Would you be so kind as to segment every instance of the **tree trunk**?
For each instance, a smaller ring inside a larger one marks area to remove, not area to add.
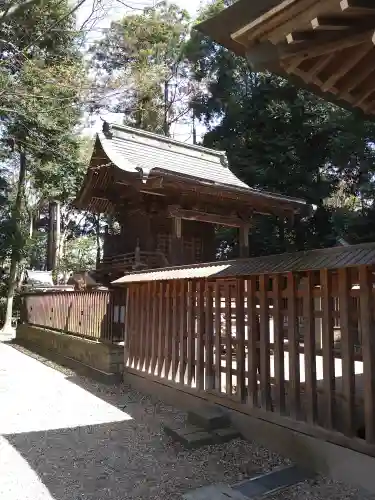
[[[20,162],[19,177],[17,185],[17,193],[13,213],[14,226],[15,226],[14,242],[12,247],[10,271],[9,276],[9,281],[7,295],[6,313],[5,320],[3,327],[0,331],[0,334],[7,335],[13,334],[12,322],[13,310],[13,304],[15,292],[17,285],[17,272],[21,257],[22,243],[21,224],[21,212],[22,198],[26,173],[26,155],[24,151],[20,151]]]
[[[59,261],[60,257],[59,254],[61,234],[61,209],[60,202],[57,201],[55,204],[55,217],[54,232],[53,245],[54,243],[52,268],[56,275],[56,279],[59,266]]]

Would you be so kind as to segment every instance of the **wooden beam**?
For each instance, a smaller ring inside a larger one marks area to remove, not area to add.
[[[296,29],[296,27],[304,26],[310,22],[314,18],[321,15],[322,11],[337,11],[337,0],[323,0],[307,1],[303,2],[298,2],[294,10],[289,8],[285,15],[284,22],[275,24],[275,26],[267,31],[264,36],[260,36],[262,41],[265,37],[273,43],[278,43],[289,33]]]
[[[249,236],[250,224],[242,224],[239,228],[239,243],[240,257],[243,258],[249,257]]]
[[[169,207],[168,211],[169,217],[176,217],[187,220],[194,220],[208,223],[215,224],[232,227],[239,227],[244,224],[245,221],[239,218],[230,216],[226,216],[218,214],[210,213],[206,213],[195,210],[189,210],[178,207]]]
[[[284,69],[287,73],[293,73],[305,59],[306,58],[300,57],[293,57],[288,60],[283,61],[282,65]]]
[[[333,72],[333,74],[325,81],[321,87],[321,90],[325,92],[331,89],[336,83],[358,64],[363,57],[371,50],[371,47],[366,44],[360,46],[354,50],[352,56],[347,58],[340,68]]]
[[[181,217],[173,217],[172,239],[171,244],[171,260],[172,265],[181,265],[183,262],[183,251],[182,228],[182,221]]]
[[[297,31],[290,33],[286,35],[286,40],[288,44],[294,44],[303,42],[308,41],[313,41],[318,39],[320,40],[315,32],[310,30],[306,30],[308,31]]]
[[[267,11],[263,14],[250,22],[236,31],[236,32],[232,34],[232,39],[240,41],[243,37],[247,37],[248,32],[266,23],[270,19],[276,15],[284,10],[284,9],[289,7],[296,3],[298,3],[297,0],[284,0],[279,4],[275,7]]]
[[[369,53],[361,60],[359,65],[352,71],[347,73],[340,83],[340,88],[346,92],[350,92],[364,82],[367,77],[373,72],[375,71],[375,68],[373,64],[374,56],[374,52],[369,50]]]
[[[375,15],[375,6],[373,0],[341,0],[340,4],[341,12],[351,14]]]
[[[321,71],[333,60],[334,56],[334,54],[327,54],[329,55],[321,56],[316,63],[312,66],[308,72],[306,72],[304,79],[305,82],[308,83],[312,82]]]
[[[322,8],[328,10],[337,8],[337,0],[285,0],[244,26],[232,34],[232,38],[240,43],[247,45],[255,40],[268,40],[275,44],[281,41],[286,35],[294,30],[296,26],[300,26],[306,24],[313,18],[321,14]]]
[[[360,106],[365,102],[367,98],[371,96],[371,94],[375,92],[375,81],[371,78],[366,84],[364,87],[362,87],[360,92],[358,96],[353,102],[353,106]]]
[[[351,27],[353,23],[353,19],[343,17],[325,16],[318,16],[311,20],[311,26],[313,30],[330,31],[338,31],[345,30]]]
[[[359,32],[349,35],[341,36],[337,39],[329,42],[321,42],[317,41],[316,43],[308,42],[302,42],[293,46],[285,46],[280,48],[280,57],[283,58],[292,56],[298,56],[308,58],[316,57],[320,55],[323,55],[338,51],[368,42],[369,46],[373,46],[374,29]]]

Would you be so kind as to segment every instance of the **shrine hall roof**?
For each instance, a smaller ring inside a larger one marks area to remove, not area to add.
[[[113,165],[125,172],[139,176],[147,184],[148,177],[156,175],[171,175],[185,181],[190,181],[205,185],[248,194],[254,197],[267,198],[271,201],[287,204],[291,210],[298,210],[308,205],[305,201],[299,199],[265,191],[250,187],[242,181],[233,173],[228,165],[225,152],[215,150],[195,145],[183,143],[161,135],[125,126],[121,126],[104,122],[103,131],[97,134],[95,149],[100,147]]]

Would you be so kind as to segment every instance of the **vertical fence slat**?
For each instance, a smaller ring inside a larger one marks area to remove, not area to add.
[[[299,350],[298,314],[297,301],[297,281],[296,276],[292,273],[288,273],[287,277],[288,283],[288,340],[289,362],[289,385],[288,390],[291,416],[298,419],[300,410],[300,373]]]
[[[364,383],[364,407],[365,438],[368,444],[375,444],[375,337],[374,333],[375,329],[374,314],[373,277],[371,269],[366,266],[360,266],[359,271],[360,295],[360,319],[362,338],[363,371]]]
[[[213,354],[213,342],[214,338],[213,333],[213,289],[210,283],[206,279],[205,286],[205,298],[206,302],[205,313],[205,336],[206,356],[205,379],[205,386],[206,390],[212,390],[214,386]]]
[[[193,280],[188,283],[188,314],[187,318],[188,322],[188,354],[187,358],[188,364],[188,385],[192,386],[194,380],[195,382],[195,309],[196,287],[196,282]]]
[[[344,408],[345,408],[343,417],[344,421],[344,433],[350,436],[353,435],[354,429],[355,395],[354,360],[354,338],[350,315],[351,314],[350,291],[351,285],[349,269],[344,268],[338,270],[339,306],[340,327],[341,335],[342,374],[343,393],[345,397]]]
[[[214,284],[214,298],[215,304],[214,306],[215,310],[214,316],[215,339],[215,388],[216,392],[221,392],[221,296],[220,283],[217,279]]]
[[[158,307],[159,303],[158,298],[158,285],[156,281],[153,281],[150,292],[151,294],[152,305],[151,320],[150,330],[151,334],[151,352],[150,369],[151,375],[155,375],[155,372],[157,360],[157,351],[158,329]]]
[[[172,316],[171,301],[171,284],[167,281],[165,288],[165,298],[166,306],[165,311],[164,336],[164,376],[167,380],[169,377],[171,365],[172,335],[172,324],[171,320]]]
[[[204,373],[205,375],[204,362],[205,347],[204,338],[205,317],[204,290],[204,281],[200,280],[197,284],[198,289],[197,306],[197,370],[196,368],[197,385],[196,386],[198,390],[204,390]]]
[[[236,280],[236,353],[237,375],[237,396],[240,402],[244,402],[246,398],[245,373],[245,303],[244,305],[245,299],[244,278],[241,277]]]
[[[281,415],[285,413],[285,369],[284,346],[284,340],[283,323],[284,317],[282,311],[282,276],[276,274],[273,278],[273,316],[274,338],[274,367],[275,389],[275,396],[277,408]]]
[[[165,282],[161,281],[159,284],[159,305],[158,328],[158,343],[157,350],[158,348],[157,359],[157,373],[159,378],[161,377],[163,368],[164,361],[163,350],[163,340],[165,333],[164,329],[165,319],[165,310],[166,306],[165,297]]]
[[[140,291],[140,321],[139,342],[140,370],[144,371],[145,364],[146,342],[146,330],[147,308],[147,299],[146,295],[147,289],[146,290],[147,284],[143,283],[139,283]]]
[[[225,309],[225,336],[226,346],[225,350],[226,354],[225,366],[226,380],[226,394],[230,396],[232,395],[232,325],[231,316],[232,312],[231,301],[231,292],[230,283],[225,283],[224,287]]]
[[[269,410],[272,408],[272,403],[270,389],[270,364],[269,341],[270,332],[269,323],[269,305],[267,293],[268,289],[268,275],[264,274],[259,276],[260,304],[260,324],[259,322],[260,330],[260,344],[259,348],[260,356],[260,380],[261,400],[261,404],[264,409]]]
[[[258,326],[256,306],[256,280],[254,275],[247,280],[247,303],[248,325],[248,349],[249,355],[248,378],[248,391],[249,403],[254,407],[258,407],[258,389],[257,374],[259,366],[258,345]]]
[[[133,286],[129,285],[126,291],[126,308],[124,330],[124,367],[130,367],[132,362],[131,342],[132,334],[132,322],[133,310],[132,291],[132,287]]]
[[[335,384],[334,351],[333,353],[333,307],[332,286],[331,273],[326,269],[320,270],[320,279],[322,299],[322,337],[323,359],[323,374],[325,398],[326,422],[326,426],[329,428],[333,428],[334,424],[334,406]]]
[[[306,288],[303,293],[304,329],[304,351],[305,373],[305,389],[304,393],[306,404],[306,414],[308,422],[314,424],[317,419],[317,390],[316,367],[316,352],[315,329],[314,306],[312,273],[308,271],[306,278]]]
[[[176,378],[178,367],[178,361],[179,327],[179,322],[178,320],[181,313],[179,310],[178,295],[179,286],[180,282],[176,280],[172,280],[172,330],[171,334],[172,340],[172,380],[176,382]]]
[[[179,383],[183,385],[185,384],[186,365],[187,349],[187,313],[188,315],[187,307],[187,295],[188,291],[186,279],[180,282],[180,295],[179,299],[180,317],[180,323],[179,327],[180,341],[179,358],[180,362],[179,367]]]
[[[152,327],[151,323],[152,319],[152,282],[148,282],[146,286],[146,291],[145,289],[146,297],[145,305],[146,307],[145,314],[146,314],[145,337],[144,335],[145,343],[145,370],[148,374],[150,370],[151,356],[151,346],[152,342],[151,335]]]

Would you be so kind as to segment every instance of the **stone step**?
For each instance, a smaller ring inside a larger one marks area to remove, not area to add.
[[[214,406],[209,407],[204,407],[190,411],[188,413],[188,422],[193,425],[209,431],[216,429],[221,429],[225,428],[230,427],[230,418],[221,408]]]
[[[226,427],[209,431],[198,426],[187,423],[180,423],[164,424],[164,430],[165,434],[173,439],[174,441],[179,442],[185,447],[190,449],[213,444],[220,444],[225,443],[237,438],[241,437],[240,433],[232,427]]]
[[[235,429],[231,427],[224,427],[226,428],[216,429],[212,430],[211,433],[213,435],[215,442],[219,444],[228,442],[230,441],[241,437],[241,434]]]
[[[189,449],[193,449],[198,448],[202,446],[214,444],[216,443],[215,438],[213,435],[199,427],[192,425],[174,424],[169,425],[164,425],[164,432],[175,441],[181,443],[185,447]]]

